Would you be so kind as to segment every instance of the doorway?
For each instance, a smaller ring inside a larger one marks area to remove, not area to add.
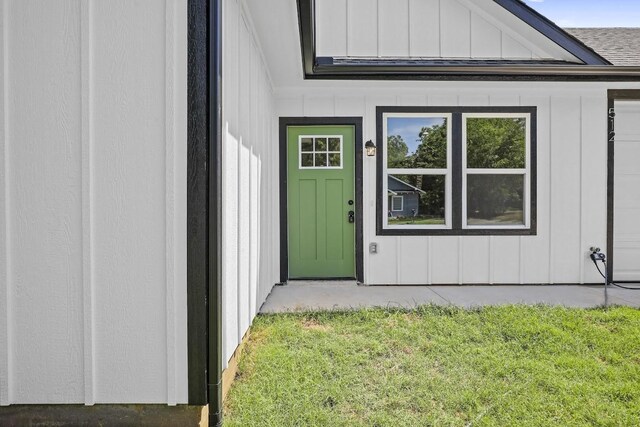
[[[362,282],[362,118],[280,118],[280,154],[281,282],[298,279],[355,279]]]

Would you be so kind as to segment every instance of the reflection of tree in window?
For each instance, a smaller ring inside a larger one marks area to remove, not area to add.
[[[467,181],[467,201],[468,223],[472,225],[509,224],[524,224],[523,212],[524,198],[524,175],[479,175],[469,174]]]
[[[420,142],[414,154],[409,154],[408,146],[400,135],[392,135],[388,137],[387,148],[388,167],[400,169],[447,169],[447,121],[443,118],[441,124],[434,125],[427,127],[422,127],[415,140]],[[419,196],[417,213],[422,217],[427,218],[424,223],[443,224],[445,215],[445,175],[437,175],[409,174],[395,177],[423,191]]]
[[[471,168],[512,169],[525,168],[525,126],[526,122],[524,118],[467,118],[467,167]]]
[[[417,168],[430,169],[443,169],[447,168],[447,124],[446,119],[442,119],[442,123],[428,127],[423,127],[416,137],[416,141],[420,141],[415,153],[409,154],[409,149],[406,143],[400,135],[392,135],[388,137],[387,144],[387,148],[388,168],[396,168],[413,169]]]
[[[409,166],[405,166],[405,160],[407,160],[408,150],[408,146],[400,135],[393,135],[388,137],[388,142],[387,146],[388,168],[398,168],[411,167]]]
[[[422,128],[419,137],[421,142],[414,156],[412,168],[432,168],[443,169],[447,168],[447,125],[445,119],[442,124],[432,126],[428,128]]]
[[[474,175],[472,168],[483,169],[524,169],[526,165],[525,157],[526,137],[526,122],[524,118],[468,118],[467,123],[467,167],[472,169],[468,170],[467,185],[467,202],[468,222],[473,225],[490,224],[503,224],[508,223],[521,225],[524,221],[523,212],[524,190],[524,176],[520,173],[501,175],[496,174]]]

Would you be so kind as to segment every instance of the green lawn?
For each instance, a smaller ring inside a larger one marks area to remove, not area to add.
[[[388,219],[388,224],[391,225],[441,225],[445,224],[445,220],[443,218],[433,217],[425,217],[419,216],[417,217],[404,217],[400,218],[394,217]]]
[[[412,311],[386,310],[258,316],[252,328],[249,343],[242,357],[239,373],[225,405],[225,426],[463,426],[467,425],[518,426],[569,426],[578,425],[631,426],[640,425],[640,311],[628,308],[593,310],[515,306],[469,310],[428,306]]]

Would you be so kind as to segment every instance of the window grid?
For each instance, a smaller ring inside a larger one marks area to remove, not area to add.
[[[299,169],[343,169],[343,139],[342,135],[299,135],[298,142]],[[339,145],[338,149],[334,149],[336,141]],[[338,162],[334,161],[337,155]],[[312,149],[308,149],[310,143]],[[324,148],[321,147],[324,143]],[[311,159],[311,164],[308,163]]]

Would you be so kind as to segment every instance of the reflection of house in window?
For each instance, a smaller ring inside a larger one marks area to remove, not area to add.
[[[389,212],[389,217],[416,217],[419,213],[419,200],[421,194],[426,194],[424,191],[401,180],[391,175],[388,175],[388,206],[391,208]]]

